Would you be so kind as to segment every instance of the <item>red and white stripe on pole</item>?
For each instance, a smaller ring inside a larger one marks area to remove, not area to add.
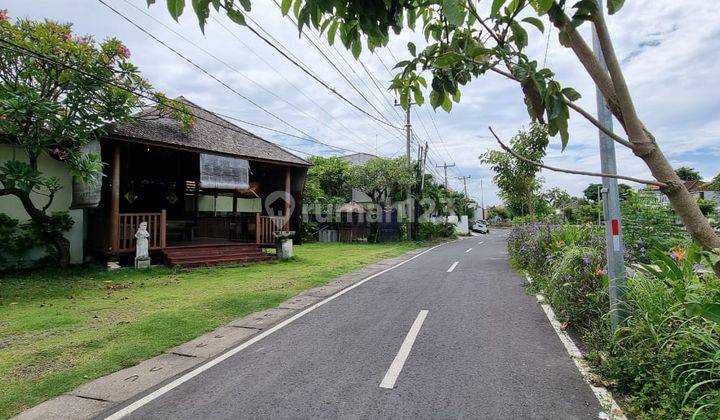
[[[611,226],[613,246],[614,251],[619,252],[620,250],[620,224],[618,219],[612,219],[611,222]]]

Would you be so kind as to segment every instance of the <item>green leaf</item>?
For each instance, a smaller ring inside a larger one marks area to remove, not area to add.
[[[183,12],[185,4],[185,0],[167,0],[167,7],[171,17],[177,21]]]
[[[459,26],[463,24],[465,20],[466,15],[466,11],[464,5],[464,0],[442,0],[442,10],[443,14],[446,18],[449,24]]]
[[[424,102],[424,96],[421,90],[418,86],[414,86],[413,89],[413,93],[414,99],[417,105],[422,105]]]
[[[200,28],[202,33],[204,34],[204,30],[206,21],[209,16],[209,0],[192,0],[192,6],[198,19]]]
[[[539,15],[543,15],[549,11],[553,4],[553,0],[530,0],[530,3]]]
[[[249,0],[238,0],[245,11],[247,12],[251,11],[251,1]]]
[[[579,100],[581,98],[581,94],[574,89],[569,87],[567,88],[562,89],[562,93],[566,98],[572,102]]]
[[[221,7],[221,0],[212,0],[212,4],[216,11],[219,11]]]
[[[620,10],[623,7],[625,0],[608,0],[607,3],[608,12],[610,15],[614,14]]]
[[[227,16],[234,22],[240,25],[245,26],[246,22],[243,14],[239,11],[235,9],[227,9]]]
[[[510,26],[514,39],[516,45],[519,50],[521,50],[528,45],[528,36],[527,32],[520,24],[515,21],[513,21]]]
[[[453,95],[452,98],[454,102],[459,103],[461,99],[461,89],[457,89]]]
[[[435,90],[432,90],[430,94],[430,100],[431,106],[435,109],[436,109],[443,104],[444,98],[443,93],[441,93]]]
[[[339,20],[334,20],[332,24],[329,26],[328,31],[327,38],[328,36],[328,43],[331,45],[335,44],[334,43],[337,30],[339,24]]]
[[[501,8],[504,4],[506,0],[493,0],[493,2],[491,8],[491,17],[495,17],[499,16],[499,12]]]
[[[442,109],[449,113],[451,111],[452,107],[452,102],[449,95],[448,96],[447,91],[444,95],[443,101],[441,105]]]
[[[408,42],[407,46],[409,51],[412,55],[414,58],[417,54],[416,53],[416,45],[412,42]]]
[[[434,60],[433,64],[440,68],[447,68],[451,67],[459,62],[463,60],[463,56],[455,52],[449,52],[439,56]]]
[[[538,18],[534,17],[527,17],[521,21],[529,23],[533,25],[542,33],[544,33],[544,25],[542,21]]]
[[[282,0],[281,7],[281,12],[283,16],[287,15],[289,11],[292,6],[293,0]]]
[[[720,303],[707,303],[703,304],[697,303],[687,303],[686,308],[686,312],[688,316],[699,316],[716,323],[720,323]]]
[[[511,0],[511,1],[507,7],[509,13],[512,14],[515,12],[516,12],[517,8],[520,6],[521,2],[520,0]]]
[[[351,50],[353,55],[356,59],[360,56],[362,49],[362,45],[360,40],[358,39],[357,39],[352,42]]]

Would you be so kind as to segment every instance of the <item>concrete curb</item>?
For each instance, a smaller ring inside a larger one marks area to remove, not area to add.
[[[612,395],[612,393],[603,386],[595,384],[592,378],[591,370],[586,362],[583,354],[576,344],[572,337],[565,331],[555,315],[554,311],[541,294],[536,294],[535,296],[539,304],[546,315],[553,329],[565,348],[568,354],[575,364],[583,379],[589,386],[598,400],[600,404],[606,411],[599,413],[598,418],[602,419],[623,420],[627,420],[621,408]],[[532,284],[533,280],[530,274],[524,273],[528,283]]]
[[[238,319],[185,343],[167,350],[163,354],[144,361],[137,365],[94,380],[60,396],[42,403],[17,415],[15,419],[90,419],[141,394],[185,373],[197,366],[252,338],[261,332],[279,323],[321,300],[337,293],[370,276],[411,258],[430,247],[423,247],[408,252],[398,257],[384,260],[364,267],[336,278],[325,285],[307,290],[285,301],[275,308],[253,313]]]

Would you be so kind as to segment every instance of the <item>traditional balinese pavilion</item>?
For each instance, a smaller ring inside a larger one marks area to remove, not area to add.
[[[273,232],[283,230],[299,231],[302,197],[308,162],[204,109],[184,98],[180,99],[196,117],[192,128],[185,133],[178,121],[153,109],[141,112],[129,123],[112,127],[101,140],[99,146],[105,167],[101,189],[83,195],[96,203],[80,207],[96,207],[88,212],[86,250],[109,259],[127,259],[133,255],[135,247],[134,235],[141,222],[147,222],[150,235],[150,252],[170,265],[200,265],[230,261],[251,261],[268,259],[261,249],[274,243]],[[292,196],[294,205],[284,198]]]

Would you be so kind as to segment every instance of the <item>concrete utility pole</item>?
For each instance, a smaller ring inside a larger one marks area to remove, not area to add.
[[[421,148],[421,153],[419,157],[419,163],[421,170],[420,190],[421,194],[424,189],[424,183],[425,169],[428,152],[429,146],[429,145],[426,141],[424,148]]]
[[[612,327],[616,328],[626,317],[625,303],[626,299],[626,287],[624,249],[620,227],[621,216],[618,183],[616,178],[603,177],[603,207],[605,219],[606,243],[606,251],[608,263],[609,295]],[[601,172],[611,174],[617,174],[614,141],[601,130],[599,136],[601,164]],[[612,116],[607,106],[607,100],[598,88],[596,92],[597,99],[598,119],[607,129],[612,129]],[[593,24],[593,48],[601,63],[606,67],[605,59],[602,53],[596,29]],[[598,0],[599,6],[599,13],[604,13],[604,0]]]
[[[443,168],[444,170],[444,183],[447,190],[449,187],[448,185],[447,168],[456,166],[455,165],[455,163],[451,164],[448,164],[446,163],[442,165],[436,165],[437,168]]]
[[[467,198],[468,197],[467,186],[467,179],[469,179],[472,177],[470,176],[461,176],[463,177],[458,177],[458,179],[463,181],[464,190],[464,194]]]
[[[484,196],[483,181],[484,180],[480,179],[481,199],[481,219],[485,220],[486,219],[485,215],[484,204]]]
[[[459,180],[462,180],[463,184],[464,192],[466,199],[469,199],[467,188],[467,179],[469,179],[472,177],[470,176],[461,176],[463,177],[458,177]],[[466,215],[468,212],[469,203],[466,203]]]
[[[408,102],[408,106],[406,110],[406,122],[405,126],[406,130],[406,160],[409,168],[412,164],[411,153],[412,125],[411,124],[411,107],[416,104],[413,102]],[[412,205],[413,200],[411,193],[411,186],[408,186],[406,190],[407,204],[407,211],[409,220],[408,223],[408,240],[412,240],[412,213],[414,213],[414,205]],[[395,106],[401,106],[401,104],[395,99]]]

